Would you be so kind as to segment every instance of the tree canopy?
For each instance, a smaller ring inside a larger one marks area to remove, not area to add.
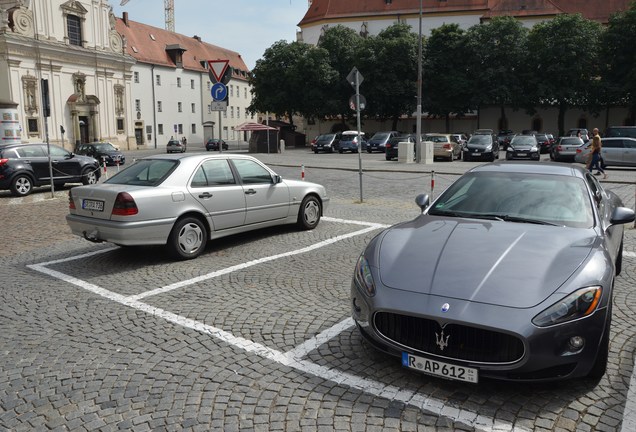
[[[636,16],[636,1],[628,10],[611,17],[607,28],[578,14],[563,14],[537,24],[529,30],[512,17],[498,17],[463,31],[457,24],[445,24],[433,30],[423,45],[423,107],[429,114],[446,118],[448,128],[450,115],[460,116],[485,104],[501,106],[502,129],[506,126],[505,107],[524,108],[530,112],[541,106],[554,106],[559,108],[559,134],[564,132],[564,119],[567,109],[576,106],[598,111],[602,106],[625,105],[631,107],[632,123],[636,112]],[[365,78],[359,91],[368,101],[362,115],[368,118],[393,121],[393,130],[402,116],[412,116],[416,106],[418,37],[411,27],[401,22],[385,29],[376,36],[362,36],[350,28],[340,25],[326,29],[315,47],[304,43],[279,41],[272,45],[257,62],[250,78],[253,99],[249,109],[252,113],[269,111],[292,119],[295,114],[308,118],[340,118],[343,124],[354,115],[347,102],[355,92],[345,78],[355,66]]]

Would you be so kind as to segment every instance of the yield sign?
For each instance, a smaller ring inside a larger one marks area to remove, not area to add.
[[[217,82],[221,82],[224,75],[228,67],[229,60],[208,60],[208,65],[210,70],[215,78],[216,78]]]

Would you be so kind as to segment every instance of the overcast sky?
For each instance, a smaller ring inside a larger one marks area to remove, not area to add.
[[[206,42],[237,52],[241,55],[249,69],[254,68],[256,60],[262,57],[264,51],[277,41],[284,40],[291,42],[296,40],[297,25],[306,13],[308,5],[308,0],[174,0],[174,12],[175,32],[190,36],[198,35]],[[161,28],[165,28],[164,0],[131,0],[124,6],[120,6],[121,0],[111,0],[115,15],[121,18],[122,12],[127,11],[131,20]]]

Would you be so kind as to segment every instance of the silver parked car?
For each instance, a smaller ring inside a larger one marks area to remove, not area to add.
[[[564,137],[560,137],[556,143],[552,145],[550,152],[550,159],[556,161],[570,161],[574,160],[577,151],[583,144],[583,140],[578,137],[566,136]]]
[[[246,155],[200,154],[165,154],[143,158],[101,184],[74,188],[69,191],[69,211],[66,220],[74,234],[95,242],[109,242],[119,245],[165,245],[177,259],[193,259],[203,252],[208,240],[259,228],[296,223],[302,229],[316,228],[329,201],[324,187],[315,183],[284,179],[255,158]]]
[[[617,195],[603,188],[596,178],[582,167],[569,164],[506,163],[502,162],[473,168],[457,180],[430,205],[427,195],[420,195],[416,200],[423,213],[414,219],[388,228],[372,239],[358,259],[351,287],[352,315],[362,335],[373,345],[400,358],[403,366],[424,373],[455,380],[476,383],[483,377],[511,380],[545,380],[581,377],[599,378],[605,373],[608,356],[614,278],[621,273],[624,224],[634,221],[634,210],[624,207]]]
[[[611,137],[607,138],[602,138],[602,154],[604,166],[615,166],[636,167],[636,139],[628,137]],[[591,140],[576,150],[575,161],[581,163],[586,163],[589,154],[591,150]]]

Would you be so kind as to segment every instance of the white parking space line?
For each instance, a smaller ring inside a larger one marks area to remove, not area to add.
[[[627,394],[625,408],[623,414],[623,419],[621,428],[621,432],[631,432],[636,431],[636,376],[635,372],[633,372],[631,377],[628,392]],[[635,362],[633,371],[634,371],[636,371],[636,362]]]
[[[623,415],[623,419],[621,428],[621,432],[631,432],[636,431],[636,359],[635,361],[631,377]],[[636,252],[627,252],[623,251],[623,257],[636,258]]]
[[[236,271],[240,271],[253,266],[282,258],[296,255],[308,252],[324,247],[342,240],[364,234],[379,229],[388,227],[388,225],[365,223],[356,223],[367,226],[367,228],[332,238],[307,247],[266,257],[250,261],[190,279],[182,281],[163,287],[152,290],[136,295],[128,297],[132,300],[139,300],[148,297],[164,293],[226,274]],[[348,223],[348,221],[331,218],[321,218],[324,220],[333,222]]]
[[[527,431],[528,429],[515,427],[512,423],[495,419],[467,410],[459,409],[433,397],[428,397],[415,392],[354,375],[350,373],[319,365],[303,359],[307,354],[353,326],[354,322],[351,318],[347,318],[285,353],[247,339],[235,336],[229,332],[139,301],[145,297],[169,291],[215,277],[262,263],[318,249],[348,238],[387,227],[385,225],[324,217],[324,221],[365,226],[367,228],[319,242],[308,247],[251,261],[231,267],[134,296],[125,296],[108,290],[56,270],[52,270],[47,266],[80,259],[111,251],[119,247],[111,247],[72,257],[26,266],[32,269],[63,281],[118,303],[160,318],[186,328],[210,335],[220,341],[306,374],[313,375],[366,393],[374,396],[404,403],[430,413],[444,417],[456,422],[460,422],[482,431]],[[633,376],[629,394],[632,395],[632,389],[636,384]]]

